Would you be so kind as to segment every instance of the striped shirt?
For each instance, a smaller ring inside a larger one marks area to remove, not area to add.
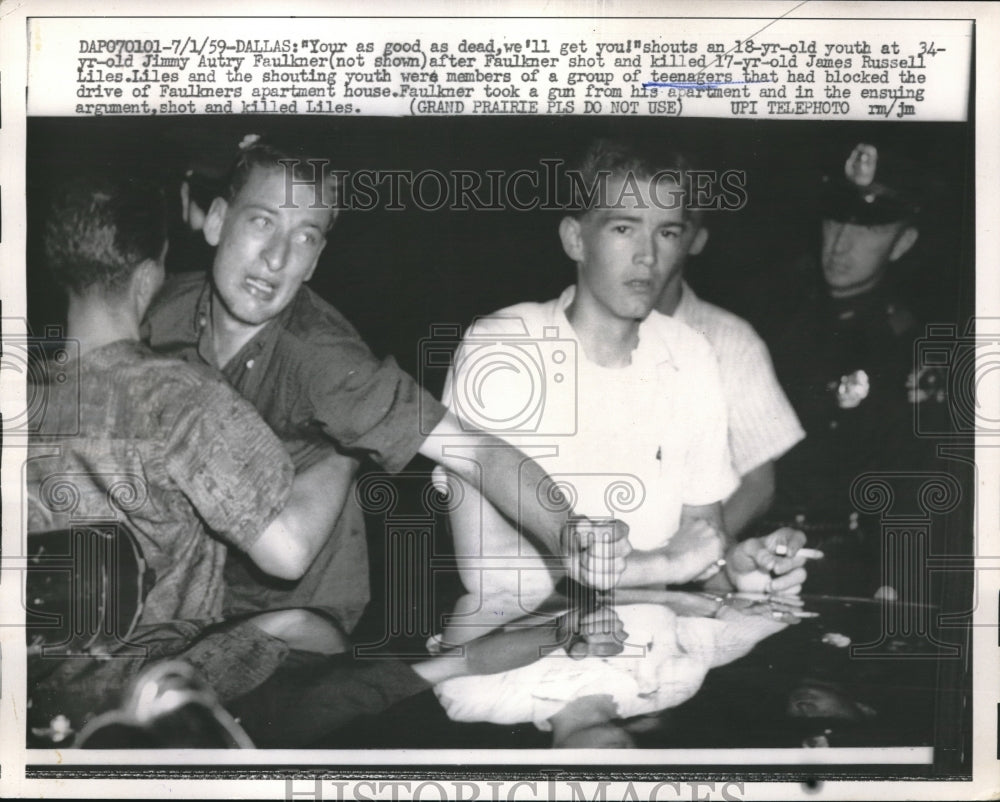
[[[805,434],[791,405],[778,382],[767,347],[750,324],[732,313],[698,298],[688,285],[684,284],[681,300],[673,316],[704,336],[713,347],[719,364],[729,423],[728,437],[733,467],[741,477],[766,462],[775,460],[804,438]]]

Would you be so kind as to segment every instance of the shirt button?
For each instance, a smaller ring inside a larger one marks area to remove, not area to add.
[[[246,363],[246,368],[248,369],[252,369],[254,365],[254,359],[250,358]]]
[[[837,428],[838,424],[836,420],[832,420],[834,421],[830,421],[829,426],[830,429],[833,430]]]
[[[207,318],[204,316],[200,316],[198,322],[199,327],[204,328],[207,324]]]

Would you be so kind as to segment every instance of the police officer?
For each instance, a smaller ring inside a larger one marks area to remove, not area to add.
[[[828,557],[810,570],[810,591],[871,595],[879,587],[881,571],[878,522],[864,520],[851,500],[851,483],[868,471],[919,470],[925,448],[913,432],[913,342],[918,332],[917,321],[888,281],[893,268],[917,243],[921,197],[918,172],[906,161],[862,142],[847,158],[842,175],[824,179],[818,289],[806,297],[771,347],[777,374],[808,436],[779,460],[776,467],[776,501],[770,516],[777,522],[793,523],[806,532],[810,545],[823,549]]]

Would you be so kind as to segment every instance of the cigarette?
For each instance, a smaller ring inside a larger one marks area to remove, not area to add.
[[[804,605],[804,601],[800,597],[794,596],[784,596],[775,594],[771,594],[744,592],[729,592],[726,598],[762,602],[780,603],[789,606],[800,607]]]
[[[805,548],[798,549],[797,555],[807,559],[821,559],[825,556],[823,552],[817,549]]]
[[[797,618],[812,618],[819,617],[819,613],[800,610],[772,610],[772,616],[777,619],[781,619],[785,616],[790,615]]]

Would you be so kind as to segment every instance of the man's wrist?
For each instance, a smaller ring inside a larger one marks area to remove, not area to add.
[[[647,557],[655,562],[656,566],[655,572],[657,577],[668,586],[685,584],[691,580],[692,573],[689,567],[685,566],[683,555],[675,555],[666,551],[658,550]]]
[[[463,646],[451,652],[447,652],[410,664],[410,669],[431,686],[449,679],[471,675],[468,661]]]
[[[707,591],[728,593],[738,589],[735,583],[729,576],[728,564],[721,569],[718,573],[707,579],[702,583],[702,587]]]

